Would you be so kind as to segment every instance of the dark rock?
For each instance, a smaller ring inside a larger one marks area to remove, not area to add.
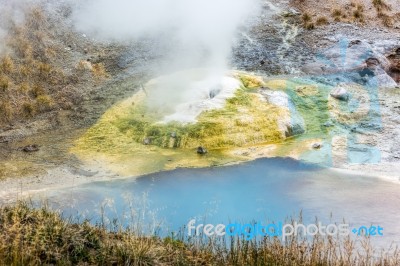
[[[312,146],[313,149],[320,149],[322,146],[322,144],[320,143],[314,143]]]
[[[303,134],[305,131],[304,125],[302,120],[297,120],[287,125],[285,132],[285,137],[287,137],[287,138]]]
[[[221,91],[221,88],[214,88],[210,90],[209,93],[209,98],[212,99],[216,97]]]
[[[348,48],[352,47],[352,46],[361,44],[363,42],[360,40],[354,40],[350,41],[350,42],[348,46]]]
[[[39,151],[39,146],[35,144],[31,144],[33,145],[29,145],[22,148],[22,151],[29,153],[31,152],[35,152]]]
[[[387,58],[390,62],[390,68],[388,72],[389,75],[398,83],[400,83],[400,48],[397,48],[397,49],[387,56]]]
[[[205,147],[199,146],[197,149],[197,154],[203,155],[207,153],[208,152],[207,149],[203,148]]]

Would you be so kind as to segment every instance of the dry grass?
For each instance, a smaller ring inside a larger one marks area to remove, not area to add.
[[[339,265],[343,266],[372,265],[399,265],[400,261],[399,254],[396,249],[381,252],[374,250],[368,238],[363,238],[356,242],[347,237],[343,238],[336,236],[324,237],[317,235],[311,239],[307,239],[301,236],[291,236],[285,243],[276,237],[265,237],[261,239],[246,240],[242,237],[220,238],[194,238],[186,236],[186,230],[171,237],[162,238],[158,236],[144,236],[131,225],[124,229],[115,219],[111,224],[100,223],[93,227],[87,220],[76,224],[70,219],[63,219],[59,213],[51,211],[45,207],[38,209],[31,209],[27,203],[19,203],[12,207],[4,207],[0,209],[0,264],[5,265],[311,265]]]
[[[320,26],[329,24],[328,18],[324,16],[321,16],[317,18],[316,23],[317,26]]]
[[[312,16],[308,13],[306,12],[302,15],[303,27],[308,30],[312,30],[315,29],[316,24],[317,26],[324,25],[328,24],[328,20],[324,17],[319,17],[315,23],[314,24]]]
[[[40,112],[47,111],[51,110],[54,106],[54,102],[52,98],[50,96],[46,95],[41,95],[37,97],[36,102],[37,107],[36,109]]]
[[[31,117],[35,115],[36,113],[36,109],[34,105],[30,102],[26,101],[28,102],[23,102],[22,105],[22,114],[26,117]]]
[[[388,4],[383,0],[373,0],[372,2],[374,6],[377,10],[377,11],[384,10],[390,11],[392,9],[390,5]]]
[[[305,12],[302,16],[302,19],[304,23],[310,22],[312,19],[311,15],[310,14],[306,12],[306,14]]]
[[[72,102],[64,97],[59,97],[59,92],[71,84],[96,83],[108,77],[106,69],[102,63],[98,63],[93,65],[92,73],[84,79],[79,79],[80,73],[74,73],[66,72],[65,61],[66,52],[63,46],[59,44],[59,40],[55,40],[54,25],[50,24],[50,20],[45,11],[38,7],[26,8],[25,19],[21,22],[9,21],[7,25],[10,25],[6,38],[6,42],[8,54],[4,55],[0,55],[0,100],[5,106],[12,106],[12,118],[17,121],[23,121],[36,115],[45,112],[51,111],[58,106],[63,108],[65,101]],[[9,118],[0,117],[0,125],[11,122]]]
[[[103,63],[98,63],[96,64],[92,64],[92,71],[93,75],[97,78],[107,78],[108,76],[105,66]]]
[[[9,88],[10,82],[7,76],[0,76],[0,89],[3,93],[4,92]]]
[[[0,103],[0,117],[1,117],[6,121],[8,121],[12,119],[12,115],[13,115],[12,109],[9,103]]]
[[[390,17],[387,12],[392,10],[392,7],[383,0],[373,0],[373,4],[376,10],[377,14],[378,17],[381,18],[383,25],[387,27],[392,27],[393,25],[393,18]]]
[[[388,14],[384,13],[381,13],[377,15],[382,19],[382,21],[383,25],[387,27],[392,27],[393,25],[393,20]]]
[[[338,8],[336,8],[332,10],[332,15],[334,18],[339,17],[341,17],[343,14],[342,10]]]
[[[360,10],[356,9],[358,10],[354,10],[353,13],[354,18],[358,19],[363,18],[363,14]]]
[[[14,69],[14,63],[12,59],[9,55],[7,55],[2,59],[1,66],[1,71],[4,73],[10,74],[13,73]]]
[[[311,30],[315,29],[315,24],[311,22],[311,23],[304,24],[306,25],[304,27],[306,28],[304,29]]]

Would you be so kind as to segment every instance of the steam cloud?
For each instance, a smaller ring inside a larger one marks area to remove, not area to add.
[[[0,0],[0,15],[1,13],[0,20],[0,56],[7,52],[6,40],[9,29],[10,23],[19,24],[24,20],[24,10],[26,5],[30,4],[34,2],[33,0]]]
[[[162,44],[163,47],[167,47],[164,59],[166,67],[162,73],[170,73],[179,70],[178,74],[166,76],[157,86],[153,86],[152,90],[148,95],[148,104],[161,110],[166,116],[164,121],[173,120],[183,122],[193,122],[195,118],[201,111],[219,107],[223,105],[214,103],[217,99],[221,100],[232,93],[232,86],[239,87],[239,85],[223,77],[228,67],[228,61],[238,28],[244,23],[249,15],[256,15],[258,0],[118,0],[114,1],[104,0],[89,0],[78,6],[73,16],[77,29],[105,40],[127,41],[148,38]],[[200,67],[209,69],[194,73],[180,70]],[[211,99],[215,92],[221,94],[215,99]]]
[[[225,67],[227,58],[230,52],[235,33],[238,27],[248,15],[255,11],[255,0],[136,0],[118,0],[114,1],[104,0],[88,0],[79,6],[74,13],[77,30],[96,34],[98,38],[118,40],[129,40],[147,37],[158,38],[158,41],[169,43],[172,47],[168,52],[174,62],[178,61],[182,65],[188,62],[217,67]]]

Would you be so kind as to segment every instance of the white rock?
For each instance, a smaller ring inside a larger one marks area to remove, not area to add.
[[[348,101],[349,97],[349,92],[348,94],[347,90],[342,87],[338,87],[334,89],[333,89],[330,94],[333,98],[344,101]]]

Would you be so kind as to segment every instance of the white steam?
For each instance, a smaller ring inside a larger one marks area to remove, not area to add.
[[[34,0],[0,0],[0,15],[1,13],[0,20],[0,55],[3,55],[8,52],[8,48],[6,44],[7,42],[7,37],[11,24],[17,25],[21,24],[24,20],[24,14],[27,7],[35,2]]]
[[[219,67],[225,65],[237,29],[246,17],[256,10],[254,0],[132,0],[118,0],[114,1],[104,0],[89,0],[82,3],[77,9],[74,14],[76,25],[79,30],[95,34],[100,38],[119,40],[126,40],[139,39],[143,37],[152,37],[170,44],[174,47],[170,49],[169,54],[171,58],[183,62],[190,61],[204,65]]]
[[[258,0],[118,0],[114,1],[104,0],[87,0],[79,5],[73,16],[77,29],[98,38],[117,41],[128,41],[149,38],[168,48],[164,58],[165,68],[162,74],[196,67],[207,68],[211,71],[200,71],[201,79],[192,79],[185,70],[173,75],[167,75],[171,80],[164,79],[157,84],[158,88],[153,88],[153,92],[149,96],[152,106],[162,107],[163,110],[172,109],[165,117],[166,121],[175,120],[183,122],[190,122],[202,111],[199,107],[204,106],[204,110],[218,106],[223,106],[220,99],[225,99],[227,95],[234,95],[231,86],[240,86],[225,76],[229,67],[228,62],[238,29],[250,15],[256,16]],[[208,92],[217,87],[227,88],[221,95],[215,95],[211,100]]]

